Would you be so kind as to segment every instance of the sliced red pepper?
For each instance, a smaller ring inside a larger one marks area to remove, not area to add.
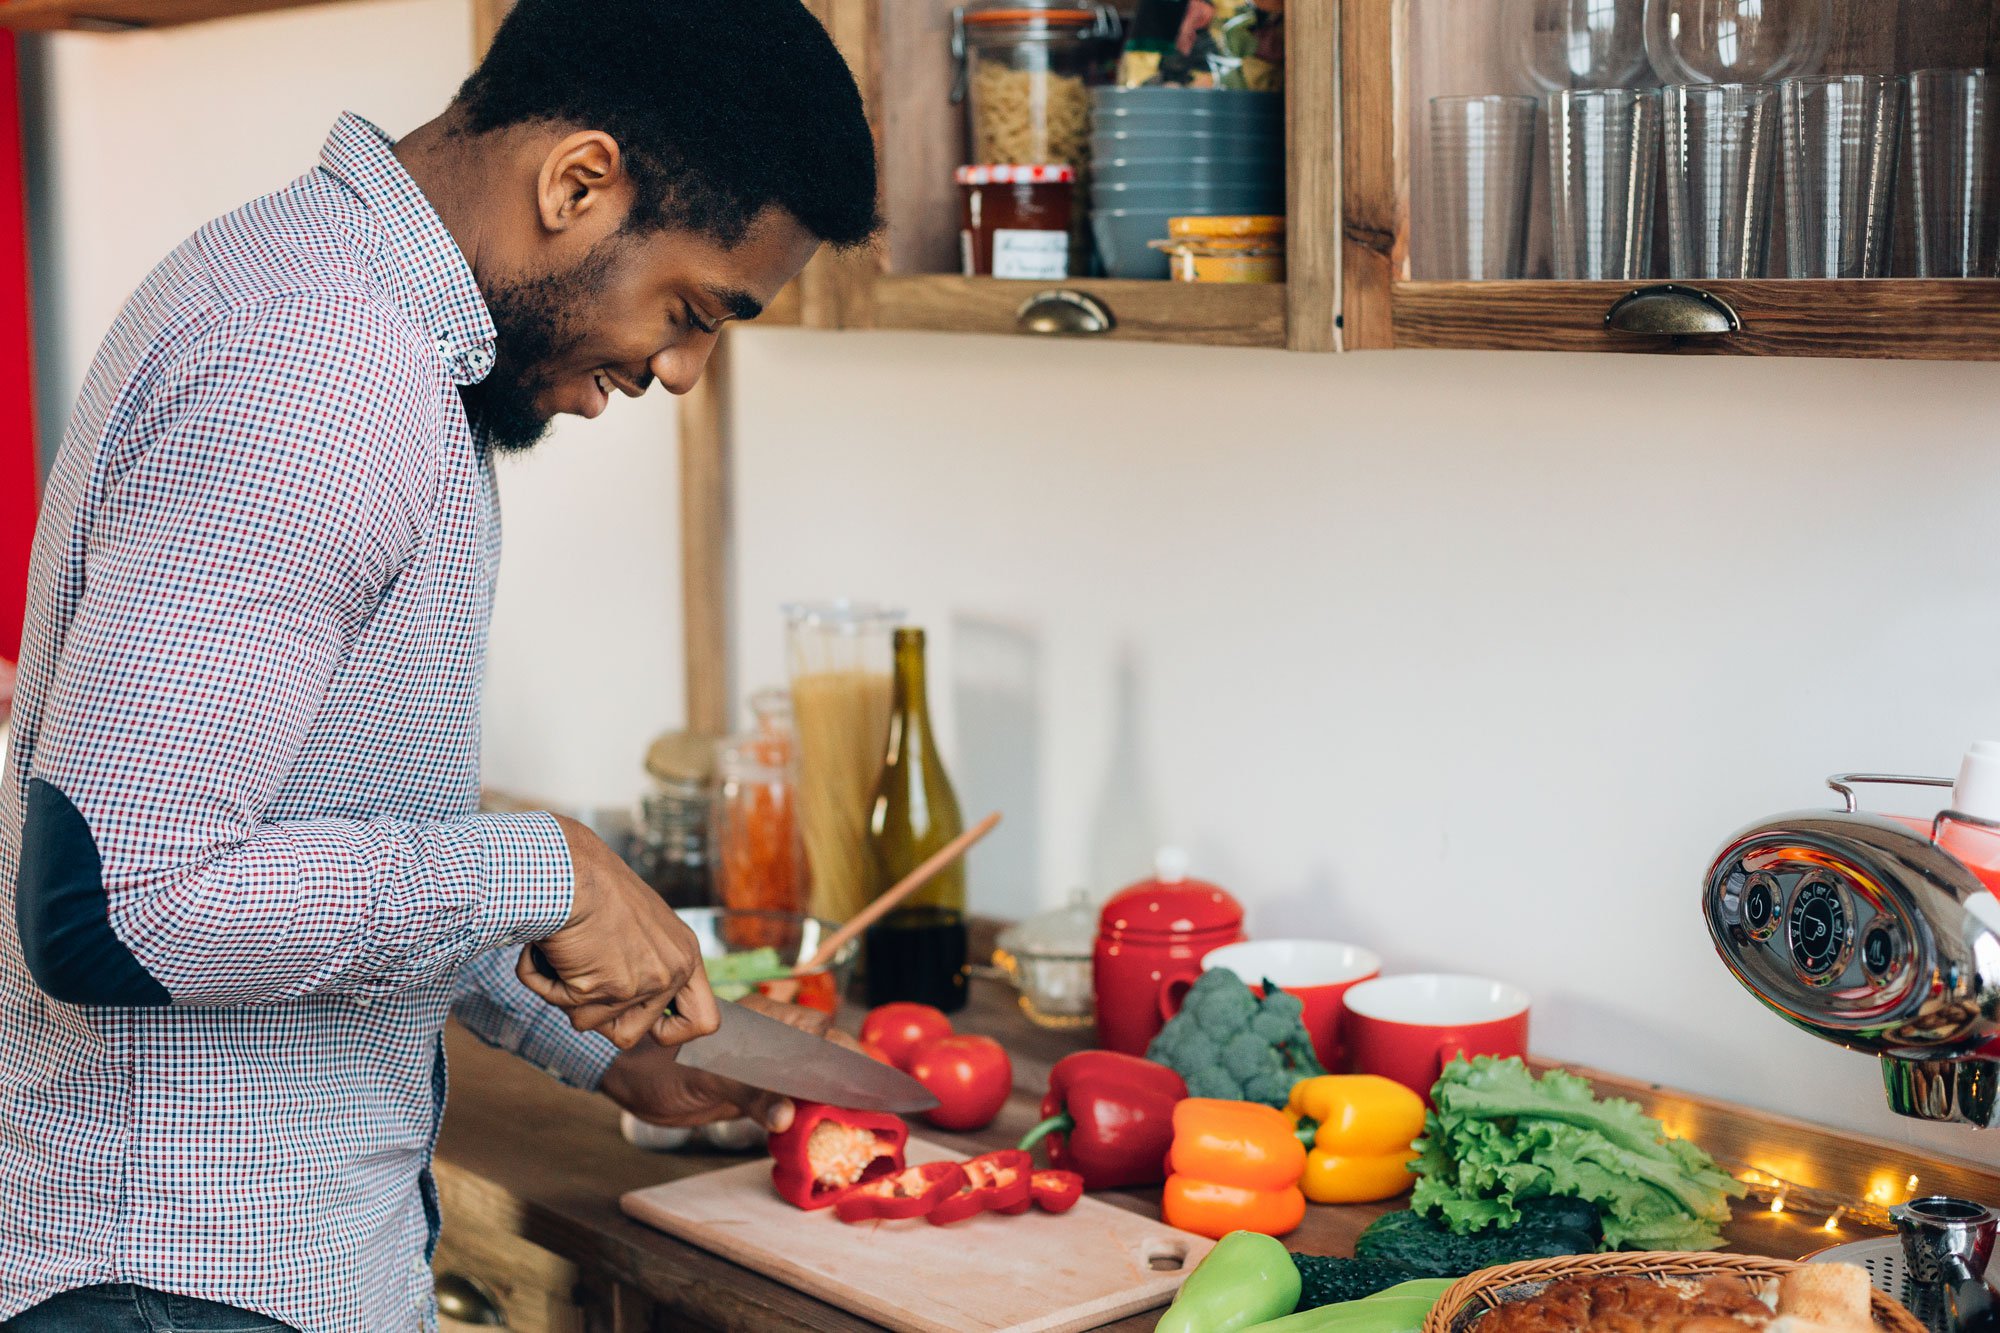
[[[1075,1206],[1084,1192],[1084,1179],[1080,1174],[1072,1171],[1044,1170],[1032,1172],[1031,1191],[1034,1204],[1047,1212],[1054,1214],[1063,1213]]]
[[[966,1181],[961,1189],[938,1203],[927,1216],[934,1225],[946,1225],[986,1212],[1017,1214],[1026,1211],[1031,1201],[1032,1157],[1016,1148],[984,1154],[961,1163]]]
[[[958,1162],[944,1161],[908,1167],[899,1172],[855,1186],[844,1194],[835,1205],[836,1216],[843,1222],[854,1223],[875,1220],[900,1220],[926,1216],[944,1199],[958,1192],[967,1183],[963,1167]]]
[[[796,1102],[792,1127],[770,1137],[774,1186],[781,1197],[805,1210],[831,1207],[856,1186],[902,1170],[909,1129],[898,1117],[886,1114],[851,1111],[810,1102]]]
[[[1044,1120],[1017,1145],[1029,1151],[1046,1138],[1051,1167],[1078,1171],[1090,1191],[1160,1183],[1166,1176],[1165,1162],[1173,1137],[1172,1117],[1175,1104],[1188,1095],[1184,1080],[1175,1071],[1132,1055],[1096,1050],[1070,1054],[1054,1066],[1041,1111]]]

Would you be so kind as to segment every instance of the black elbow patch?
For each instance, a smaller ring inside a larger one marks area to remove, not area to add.
[[[29,779],[16,904],[17,923],[27,966],[38,985],[54,999],[70,1004],[98,1006],[163,1006],[173,1002],[167,990],[141,966],[112,929],[99,852],[86,820],[66,795],[42,779]]]

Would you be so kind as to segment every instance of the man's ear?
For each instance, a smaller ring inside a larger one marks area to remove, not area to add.
[[[537,180],[538,217],[547,232],[567,232],[582,227],[600,228],[607,232],[621,224],[630,202],[630,183],[623,167],[622,153],[616,140],[600,130],[575,131],[555,144],[543,161]]]

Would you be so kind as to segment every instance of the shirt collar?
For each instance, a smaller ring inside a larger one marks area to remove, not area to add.
[[[406,312],[431,334],[437,353],[458,384],[476,384],[493,368],[496,333],[490,313],[465,256],[432,205],[394,155],[391,137],[366,119],[350,112],[337,119],[321,151],[320,168],[347,186],[375,216],[385,240],[380,264]]]

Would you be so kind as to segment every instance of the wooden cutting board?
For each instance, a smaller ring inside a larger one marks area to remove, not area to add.
[[[1166,1304],[1212,1242],[1087,1197],[1063,1215],[982,1216],[944,1228],[919,1220],[849,1225],[837,1220],[830,1209],[807,1212],[786,1203],[772,1190],[768,1158],[625,1194],[620,1207],[633,1218],[901,1333],[1073,1333]],[[958,1156],[940,1146],[913,1137],[906,1156],[912,1164]]]

